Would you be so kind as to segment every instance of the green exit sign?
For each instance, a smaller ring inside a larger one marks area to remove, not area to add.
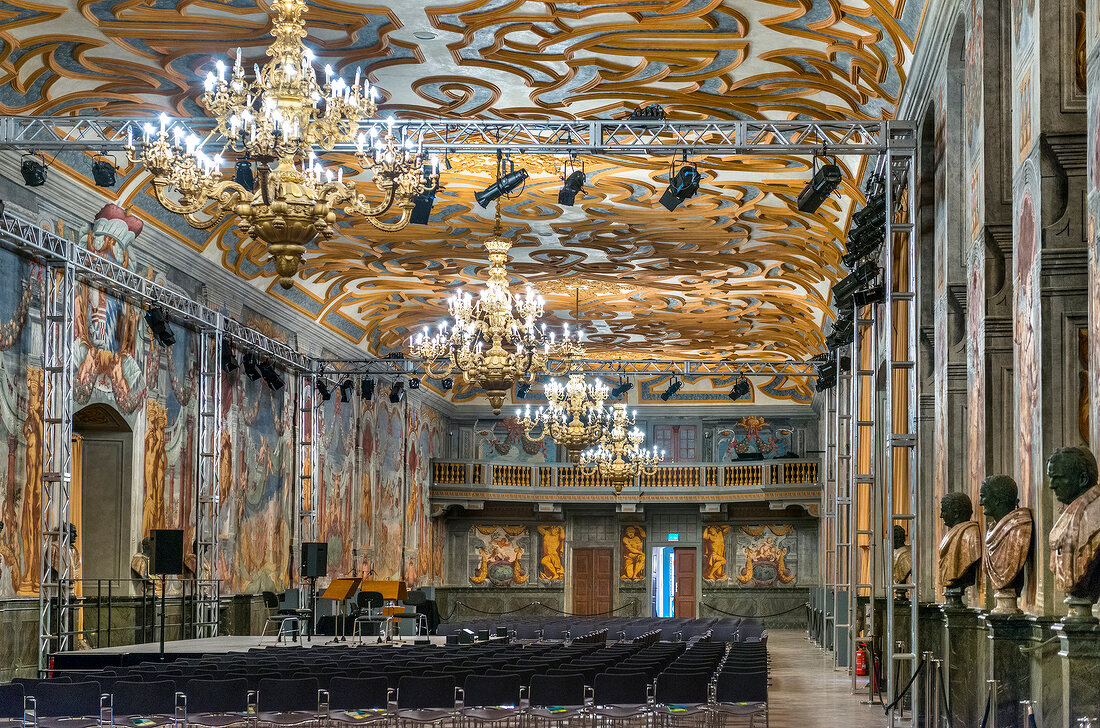
[[[679,540],[679,533],[669,533],[668,536],[668,541],[671,542],[678,542]]]

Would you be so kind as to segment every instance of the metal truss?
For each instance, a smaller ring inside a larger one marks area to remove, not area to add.
[[[747,155],[806,154],[823,153],[873,155],[901,145],[912,146],[915,142],[915,126],[905,121],[759,121],[737,120],[686,121],[658,120],[506,120],[416,119],[394,121],[392,127],[399,140],[417,142],[428,153],[652,155],[672,154]],[[131,138],[139,145],[152,118],[4,116],[0,118],[0,149],[57,152],[64,150],[92,152],[122,151]],[[221,148],[225,140],[216,131],[211,118],[170,119],[168,132],[176,128],[205,139],[210,148]],[[387,119],[374,119],[360,124],[365,131],[372,126],[386,128]],[[354,153],[354,144],[336,145],[334,152]]]
[[[42,403],[42,471],[40,484],[28,483],[29,488],[40,487],[41,551],[40,555],[38,668],[40,674],[47,669],[49,652],[69,650],[73,634],[73,580],[79,575],[70,572],[74,565],[70,553],[70,510],[73,420],[73,349],[75,278],[72,264],[49,265],[44,272],[43,300],[44,320]]]
[[[300,543],[316,540],[317,532],[318,490],[324,485],[314,478],[318,465],[318,454],[314,445],[317,433],[315,404],[317,396],[318,375],[314,373],[300,373],[296,379],[296,396],[297,423],[296,432],[297,462],[298,471],[297,476],[298,511],[299,515],[298,546],[293,553],[301,554]]]
[[[200,365],[198,395],[198,441],[196,447],[196,509],[195,538],[196,617],[197,637],[217,637],[219,624],[220,594],[218,567],[218,527],[220,511],[220,478],[219,457],[221,437],[221,356],[222,344],[220,331],[199,333]]]
[[[835,351],[837,374],[833,427],[836,443],[832,453],[834,457],[835,501],[834,559],[831,579],[833,586],[832,598],[834,666],[850,668],[854,657],[848,648],[855,625],[851,618],[850,603],[856,598],[852,595],[850,569],[854,547],[851,537],[855,515],[853,507],[851,471],[854,467],[852,441],[852,374],[850,365],[844,366],[844,358],[850,359],[849,345]]]
[[[697,376],[744,375],[803,377],[816,377],[819,362],[786,361],[674,360],[641,359],[635,360],[602,359],[587,359],[574,365],[580,367],[584,373],[626,376],[647,375],[651,376],[670,375],[685,377]],[[384,359],[345,360],[316,360],[324,367],[327,374],[338,375],[360,375],[411,374],[424,373],[424,360],[409,358],[388,358]],[[559,359],[549,359],[547,367],[551,375],[566,372],[566,363]]]

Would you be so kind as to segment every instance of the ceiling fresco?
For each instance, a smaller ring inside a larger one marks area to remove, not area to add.
[[[902,88],[923,8],[923,0],[587,0],[557,3],[516,0],[406,0],[385,4],[311,2],[308,43],[323,62],[348,71],[362,67],[385,94],[380,113],[402,116],[501,119],[623,118],[640,105],[661,104],[672,119],[889,119]],[[604,356],[807,359],[823,349],[829,284],[843,276],[838,259],[865,160],[839,158],[846,178],[838,194],[813,215],[797,212],[793,201],[813,171],[807,158],[701,157],[693,159],[705,179],[699,193],[671,214],[657,203],[670,174],[668,157],[580,158],[589,179],[574,208],[557,204],[562,159],[534,155],[513,160],[532,174],[521,194],[500,201],[503,233],[514,240],[512,273],[545,292],[551,318],[586,321],[592,350]],[[177,2],[169,0],[0,0],[0,114],[201,115],[194,99],[214,55],[241,45],[247,63],[260,61],[268,42],[266,5],[243,0]],[[117,193],[121,203],[199,252],[375,354],[402,348],[410,331],[444,316],[446,299],[458,285],[484,280],[487,259],[479,243],[492,233],[494,211],[478,208],[472,194],[492,182],[496,160],[457,154],[449,159],[430,223],[384,234],[365,222],[341,222],[338,236],[310,251],[294,289],[282,291],[260,245],[243,238],[229,220],[210,231],[196,231],[157,205],[141,170],[122,167]],[[89,175],[86,161],[75,155],[58,161],[79,178]]]

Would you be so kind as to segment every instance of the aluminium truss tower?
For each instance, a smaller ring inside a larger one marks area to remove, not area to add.
[[[837,382],[835,388],[834,422],[831,429],[836,442],[833,452],[834,457],[835,499],[835,527],[832,537],[835,544],[831,581],[833,588],[832,599],[834,667],[849,668],[852,664],[852,656],[848,649],[851,639],[849,635],[854,626],[850,619],[849,603],[852,599],[850,584],[850,566],[853,547],[850,537],[854,515],[852,507],[851,472],[853,465],[851,414],[852,394],[852,375],[850,363],[850,344],[838,349],[834,354],[837,370]],[[844,362],[847,357],[849,363],[846,367]]]
[[[218,576],[219,546],[218,537],[221,493],[219,458],[221,439],[221,408],[222,392],[221,369],[222,334],[220,328],[213,331],[204,331],[197,334],[199,340],[198,439],[196,446],[196,468],[195,577],[196,581],[195,614],[196,637],[217,637],[220,615],[220,586]]]

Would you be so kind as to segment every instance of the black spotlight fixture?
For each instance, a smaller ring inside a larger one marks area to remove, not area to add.
[[[255,185],[255,177],[251,162],[247,153],[245,157],[237,161],[235,165],[235,179],[236,183],[242,186],[245,190],[254,191]]]
[[[659,397],[664,401],[668,401],[682,386],[682,381],[678,379],[673,379],[665,390]]]
[[[29,187],[38,187],[45,184],[47,177],[47,167],[43,157],[30,154],[25,154],[21,161],[20,169],[25,185]]]
[[[281,375],[279,374],[274,365],[270,360],[264,360],[257,365],[260,373],[266,383],[274,390],[280,390],[286,385]]]
[[[814,213],[829,196],[839,185],[842,179],[842,171],[837,165],[829,163],[816,167],[816,156],[814,162],[816,169],[810,181],[797,197],[796,205],[798,210],[805,213]]]
[[[628,120],[632,121],[653,120],[665,120],[665,111],[662,106],[655,104],[647,106],[641,106],[634,109],[629,115]]]
[[[685,200],[693,196],[698,192],[701,176],[697,169],[694,165],[684,165],[674,174],[670,174],[671,181],[660,199],[660,203],[669,211],[673,211]]]
[[[351,379],[349,378],[342,381],[339,386],[341,393],[341,402],[346,403],[352,402],[351,401],[354,390],[354,385]]]
[[[401,402],[405,396],[405,386],[403,380],[397,380],[392,384],[389,394],[389,401],[395,404]]]
[[[586,181],[586,175],[584,171],[578,169],[569,174],[564,180],[562,188],[559,192],[558,197],[559,204],[570,206],[574,205],[577,194],[583,191],[583,188]]]
[[[147,310],[145,314],[145,319],[147,324],[158,342],[164,346],[172,346],[175,342],[175,337],[169,325],[170,320],[162,308],[158,306],[154,306]]]
[[[325,380],[318,378],[316,388],[318,393],[323,401],[328,401],[331,399],[332,393],[330,388]]]
[[[881,273],[881,269],[874,260],[867,260],[862,263],[851,273],[832,287],[834,301],[840,310],[847,307],[852,303],[853,293],[870,285]]]
[[[448,391],[452,389],[454,385],[454,379],[451,377],[447,377],[442,380],[441,384],[443,391]]]
[[[250,352],[244,355],[242,362],[244,370],[250,380],[255,381],[261,377],[261,374],[257,366],[256,358],[254,354]]]
[[[362,397],[364,401],[372,401],[374,396],[375,384],[373,380],[369,378],[366,378],[361,381],[360,389]]]
[[[424,179],[424,190],[413,197],[414,206],[411,212],[409,220],[411,224],[426,225],[429,221],[432,211],[436,195],[439,189],[438,179],[433,172],[433,167],[425,164],[422,168],[422,175]]]
[[[823,364],[818,368],[817,377],[815,381],[815,387],[816,391],[824,391],[835,386],[837,379],[837,369],[835,361],[830,361]]]
[[[226,344],[221,350],[221,365],[223,372],[230,373],[238,369],[239,365],[231,348]]]
[[[518,399],[525,399],[531,388],[531,383],[527,382],[521,382],[516,385],[516,389],[515,394]]]
[[[633,382],[623,380],[620,376],[619,384],[610,391],[611,397],[620,398],[633,388]]]
[[[108,188],[113,187],[116,183],[116,169],[112,162],[104,156],[100,156],[93,161],[92,168],[93,179],[96,186]]]
[[[748,380],[742,375],[737,381],[735,381],[729,393],[729,398],[732,400],[738,400],[748,395],[751,390],[751,386]]]
[[[475,194],[475,199],[479,206],[486,208],[498,198],[509,194],[518,188],[526,181],[529,175],[526,169],[515,170],[513,160],[508,160],[507,164],[509,171],[504,173],[504,165],[498,152],[498,177],[489,187]]]
[[[420,388],[421,382],[419,378],[414,377],[410,377],[409,380],[408,386],[410,390],[416,390]]]
[[[883,284],[880,283],[875,285],[855,292],[852,296],[852,301],[856,307],[861,307],[885,303],[885,289]]]

